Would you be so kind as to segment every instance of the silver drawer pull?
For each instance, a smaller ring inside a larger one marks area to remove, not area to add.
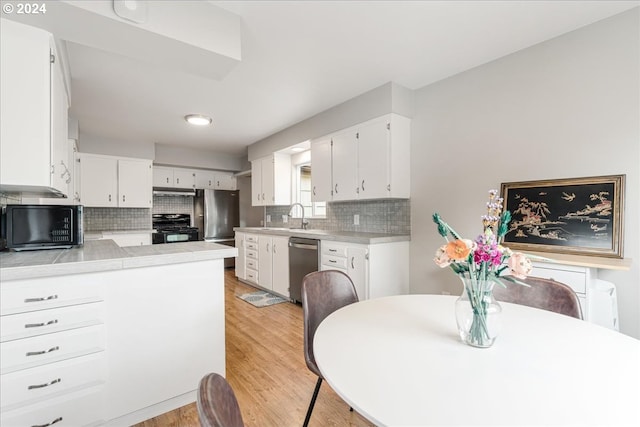
[[[330,263],[334,263],[334,264],[338,262],[335,260],[329,260]]]
[[[33,356],[40,355],[48,353],[55,351],[57,351],[60,349],[59,346],[54,346],[56,347],[53,347],[48,350],[39,351],[35,352],[28,352],[27,351],[26,356]]]
[[[61,417],[59,417],[57,418],[51,422],[46,424],[34,425],[30,426],[33,427],[47,427],[59,422],[63,420],[63,418]]]
[[[47,301],[51,300],[58,299],[58,295],[51,295],[47,297],[35,298],[28,298],[24,300],[25,303],[38,302]]]
[[[44,323],[46,322],[41,323],[37,323],[25,324],[25,328],[30,328],[47,326],[58,323],[58,321],[59,320],[55,319]]]
[[[33,385],[28,386],[28,390],[44,388],[61,382],[61,378],[57,378],[48,383]]]
[[[334,253],[338,251],[335,249],[329,249],[329,252],[334,252]]]

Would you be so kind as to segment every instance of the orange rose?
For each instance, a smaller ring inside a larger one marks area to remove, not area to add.
[[[451,260],[458,261],[466,260],[469,255],[471,249],[463,240],[459,239],[450,242],[447,244],[445,250],[447,255]]]

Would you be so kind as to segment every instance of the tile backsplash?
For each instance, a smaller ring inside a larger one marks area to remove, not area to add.
[[[193,208],[194,196],[153,196],[153,205],[152,214],[159,214],[169,213],[173,214],[189,214],[193,216]]]
[[[127,230],[144,230],[151,229],[151,209],[145,208],[106,208],[84,207],[84,223],[85,231],[104,231]]]
[[[369,232],[395,234],[410,234],[411,229],[410,206],[410,199],[387,199],[383,200],[336,202],[327,202],[327,214],[325,219],[310,218],[308,228],[335,231]],[[285,224],[282,220],[282,216],[289,214],[290,206],[271,206],[266,208],[266,214],[271,216],[271,222],[265,224],[269,227],[285,227],[297,226],[300,222],[300,218],[289,218],[289,223]],[[359,225],[354,225],[354,215],[359,215]]]

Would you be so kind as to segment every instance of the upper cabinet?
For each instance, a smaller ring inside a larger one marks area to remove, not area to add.
[[[278,153],[273,153],[272,155],[252,161],[252,206],[287,205],[291,204],[291,159],[289,155]]]
[[[0,111],[0,190],[6,192],[49,192],[53,194],[69,196],[69,185],[72,166],[69,162],[69,145],[67,141],[67,117],[69,104],[59,57],[51,34],[43,30],[12,21],[1,19],[0,32],[0,89],[2,93]]]
[[[192,169],[177,168],[158,166],[153,166],[153,187],[179,188],[188,189],[195,189],[195,173]]]
[[[390,114],[312,141],[311,145],[312,177],[312,201],[362,200],[388,198],[410,198],[410,119],[396,114]]]
[[[201,170],[195,170],[195,184],[197,189],[206,189],[229,190],[236,190],[236,179],[233,174],[229,173],[211,171]]]
[[[81,153],[78,156],[80,164],[80,203],[89,207],[119,207],[152,208],[152,173],[151,160],[128,158]]]

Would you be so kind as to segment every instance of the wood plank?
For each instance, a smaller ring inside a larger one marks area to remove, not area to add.
[[[257,308],[235,296],[257,290],[235,279],[233,270],[225,270],[226,357],[227,371],[226,376],[236,394],[246,427],[275,426],[281,427],[302,425],[317,377],[308,370],[304,361],[302,309],[300,305],[284,303],[262,308]],[[350,412],[349,407],[330,387],[327,383],[323,382],[309,426],[373,426],[356,412]],[[195,404],[191,404],[138,424],[133,427],[199,427],[199,423]]]

